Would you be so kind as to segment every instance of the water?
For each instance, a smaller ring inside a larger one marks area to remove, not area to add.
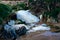
[[[46,24],[42,24],[40,25],[36,25],[38,26],[34,27],[27,32],[35,32],[41,30],[39,31],[44,30],[50,30],[50,26],[49,28]]]
[[[20,10],[15,13],[17,14],[17,19],[22,20],[24,22],[28,24],[31,24],[30,26],[33,26],[34,23],[38,23],[39,22],[39,18],[32,14],[32,13],[26,10]],[[33,24],[32,24],[33,23]]]

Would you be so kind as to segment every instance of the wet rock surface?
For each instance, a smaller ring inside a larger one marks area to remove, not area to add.
[[[17,39],[19,40],[60,40],[60,33],[53,33],[49,31],[38,31],[36,32],[27,34],[27,35],[22,36]]]
[[[48,31],[37,31],[35,32],[29,33],[25,35],[18,37],[17,40],[60,40],[60,33],[55,33]],[[6,39],[2,39],[2,37],[0,40],[4,40]],[[10,40],[12,39],[7,39]]]

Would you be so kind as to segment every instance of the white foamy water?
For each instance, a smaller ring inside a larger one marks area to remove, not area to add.
[[[18,30],[20,28],[23,26],[27,29],[30,29],[24,24],[15,24],[17,25],[12,25],[14,29]]]
[[[17,19],[19,19],[25,22],[26,23],[32,23],[39,22],[39,18],[31,14],[32,13],[26,10],[21,10],[16,12],[17,16]]]
[[[28,26],[23,24],[17,24],[16,26],[15,23],[13,20],[10,20],[10,22],[8,22],[9,25],[13,26],[13,28],[15,28],[18,29],[19,27],[24,26],[26,27],[26,29],[30,29],[28,32],[35,32],[39,30],[50,30],[50,27],[48,27],[46,24],[37,25],[36,27],[33,27],[34,25],[36,25],[35,23],[38,23],[39,22],[39,18],[37,17],[36,16],[31,14],[32,13],[26,10],[21,10],[16,12],[16,15],[17,15],[17,19],[23,20],[21,20],[28,24]],[[31,30],[30,27],[33,27]],[[29,23],[29,24],[28,23]],[[14,25],[14,26],[13,25]],[[7,27],[6,27],[7,28]]]
[[[50,30],[50,27],[49,27],[44,24],[40,24],[42,25],[39,25],[35,27],[34,27],[30,30],[27,32],[35,32],[41,30]]]

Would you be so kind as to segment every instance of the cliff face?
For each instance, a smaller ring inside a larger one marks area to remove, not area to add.
[[[16,2],[20,3],[18,2],[22,2],[24,1],[1,1],[0,3],[6,4],[10,4],[15,5],[18,3]]]
[[[16,5],[18,3],[23,2],[28,3],[28,1],[26,0],[3,0],[1,1],[0,2],[1,3],[5,4],[9,4]]]
[[[26,1],[24,0],[1,0],[4,1]]]
[[[2,0],[5,1],[26,1],[24,0]]]

